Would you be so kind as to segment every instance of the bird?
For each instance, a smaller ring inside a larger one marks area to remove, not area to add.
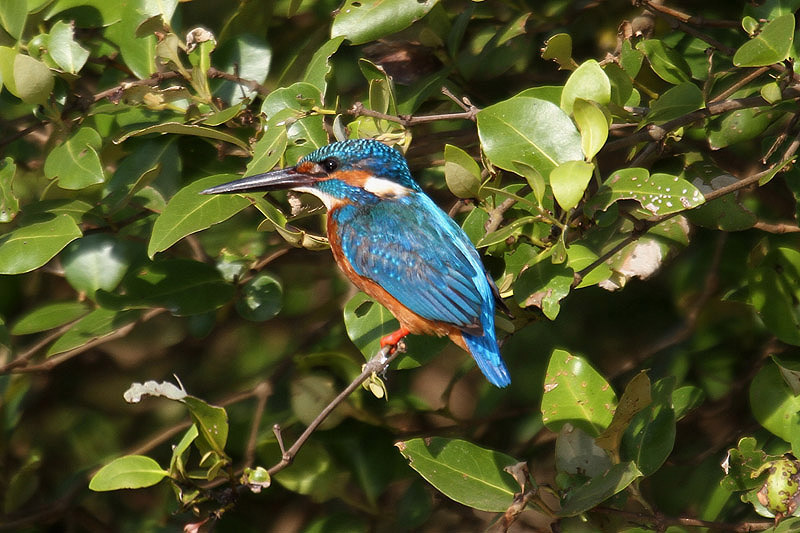
[[[325,145],[306,155],[294,166],[246,177],[204,190],[203,194],[262,192],[287,189],[312,194],[321,200],[327,211],[327,236],[336,263],[353,284],[390,311],[399,322],[401,328],[381,339],[381,347],[394,346],[409,333],[447,336],[456,344],[471,354],[487,380],[497,387],[507,387],[512,380],[500,353],[495,330],[495,302],[501,302],[496,286],[484,267],[478,252],[463,230],[428,196],[413,178],[405,158],[398,150],[374,139],[350,139]]]

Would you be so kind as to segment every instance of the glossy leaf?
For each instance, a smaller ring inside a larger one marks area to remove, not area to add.
[[[105,176],[98,153],[103,141],[97,131],[89,127],[83,127],[62,144],[51,151],[45,162],[44,171],[46,176],[50,179],[58,179],[59,186],[64,189],[77,190],[105,182]]]
[[[610,103],[611,87],[609,79],[603,70],[595,60],[587,60],[578,67],[570,76],[564,86],[561,98],[560,107],[570,116],[573,112],[574,101],[578,98],[595,102],[602,105]]]
[[[46,354],[48,357],[74,349],[94,340],[110,334],[120,328],[135,322],[141,315],[136,311],[124,311],[120,312],[99,308],[86,315],[75,323],[49,347]]]
[[[594,172],[594,164],[581,161],[568,161],[561,164],[552,171],[550,175],[550,183],[555,197],[562,209],[567,210],[574,208],[581,200]]]
[[[558,33],[547,39],[541,53],[543,59],[555,61],[559,66],[559,70],[567,69],[571,70],[575,68],[576,64],[572,58],[572,39],[570,35],[566,33]]]
[[[76,74],[84,65],[89,57],[90,52],[84,48],[74,40],[74,30],[73,25],[62,21],[57,21],[51,29],[49,43],[50,45],[49,52],[54,61],[66,72]]]
[[[132,249],[126,243],[106,234],[91,234],[83,237],[69,244],[62,253],[61,258],[65,276],[67,280],[73,288],[92,297],[95,291],[99,289],[111,291],[118,285],[129,268],[132,258]]]
[[[575,516],[589,510],[623,490],[642,475],[633,462],[626,462],[613,465],[608,472],[600,476],[594,477],[586,484],[570,492],[567,498],[562,502],[561,509],[558,513],[559,516]]]
[[[619,401],[610,424],[596,440],[598,446],[615,454],[619,454],[619,446],[623,436],[636,415],[652,403],[651,390],[651,383],[646,372],[639,372],[627,385]]]
[[[273,318],[281,309],[283,301],[283,291],[281,283],[273,277],[264,273],[260,273],[243,285],[241,293],[235,304],[238,313],[246,319],[254,321],[264,321]]]
[[[441,492],[453,500],[476,509],[493,512],[501,512],[510,506],[515,493],[519,491],[519,486],[510,475],[503,471],[504,467],[516,464],[517,460],[502,453],[480,447],[464,440],[433,437],[401,441],[396,444],[402,455],[408,459],[411,467]]]
[[[20,317],[13,325],[11,329],[11,334],[16,335],[24,335],[49,330],[60,326],[77,319],[88,313],[90,309],[84,302],[58,302],[44,305],[33,310]]]
[[[672,394],[675,382],[674,376],[660,380],[653,385],[652,402],[634,416],[622,440],[621,453],[623,460],[628,459],[633,461],[644,476],[649,476],[656,472],[666,460],[673,448],[675,439],[676,427],[675,413],[672,406]]]
[[[765,66],[781,62],[787,58],[792,47],[795,30],[795,19],[791,12],[777,17],[766,24],[755,37],[741,46],[734,55],[733,60],[734,65],[741,67],[752,67]]]
[[[757,421],[771,433],[792,444],[795,450],[800,442],[800,396],[795,396],[782,377],[779,368],[772,362],[768,362],[757,374],[750,385],[749,396],[753,414]]]
[[[188,407],[193,421],[198,430],[199,438],[204,440],[214,451],[223,456],[225,455],[224,451],[228,436],[229,431],[227,414],[224,408],[208,404],[207,402],[193,396],[187,396],[181,400]]]
[[[273,169],[283,156],[287,146],[287,133],[285,127],[269,124],[264,134],[253,146],[253,158],[249,161],[244,175],[248,176],[263,173]]]
[[[559,431],[565,423],[569,423],[596,437],[611,423],[617,402],[615,393],[603,377],[582,357],[573,355],[563,350],[555,349],[551,355],[547,369],[541,406],[544,424],[553,431]]]
[[[706,200],[697,188],[687,181],[679,177],[661,173],[650,175],[646,169],[638,168],[627,168],[613,172],[594,196],[587,204],[586,208],[589,213],[593,213],[597,210],[605,210],[614,202],[621,199],[633,199],[639,202],[642,206],[653,214],[661,216],[693,208],[702,204]]]
[[[324,99],[327,88],[327,79],[332,70],[330,63],[330,57],[338,50],[345,38],[344,36],[338,36],[331,39],[317,49],[306,68],[303,80],[317,88]]]
[[[365,293],[356,293],[344,306],[344,320],[348,336],[367,360],[377,353],[380,348],[380,339],[398,329],[399,324],[385,307],[373,301]]]
[[[19,40],[21,38],[28,12],[28,6],[26,0],[6,0],[0,3],[0,24],[12,38]]]
[[[105,307],[119,309],[164,307],[177,316],[187,316],[213,311],[228,302],[233,296],[234,288],[223,280],[216,268],[204,263],[183,259],[152,262],[128,274],[122,284],[121,288],[125,294],[114,294],[100,290],[96,293],[98,302]]]
[[[65,214],[41,218],[37,221],[18,228],[0,237],[0,274],[20,274],[39,268],[51,259],[69,243],[81,236],[81,232],[72,218]]]
[[[158,252],[165,250],[186,236],[214,225],[229,218],[249,205],[249,201],[242,195],[201,195],[199,192],[210,187],[238,179],[241,176],[225,174],[206,177],[191,183],[176,193],[170,200],[164,210],[155,221],[147,252],[151,258]]]
[[[12,185],[16,172],[16,165],[12,158],[8,157],[0,161],[0,224],[7,223],[14,219],[19,211],[19,200],[13,190]]]
[[[125,133],[115,138],[113,142],[117,144],[124,142],[127,138],[155,133],[185,135],[189,135],[221,141],[236,145],[244,150],[249,151],[249,145],[244,141],[226,132],[220,130],[205,126],[189,124],[184,124],[177,122],[163,122],[158,124],[132,130]]]
[[[447,144],[444,151],[445,161],[445,177],[448,187],[453,194],[460,198],[476,198],[481,185],[480,174],[480,168],[473,158],[463,150],[455,146]]]
[[[551,320],[555,320],[560,310],[560,301],[568,295],[574,278],[574,273],[570,268],[560,264],[554,264],[550,261],[543,260],[529,267],[521,273],[514,285],[514,298],[523,307],[535,306],[541,308],[543,313]]]
[[[517,169],[515,162],[521,162],[532,167],[544,176],[548,176],[553,168],[566,161],[583,160],[580,144],[580,135],[572,122],[564,112],[552,103],[534,98],[518,96],[482,109],[477,116],[478,132],[482,147],[492,164],[515,173]]]
[[[782,341],[794,345],[800,345],[800,306],[798,298],[800,294],[800,286],[798,282],[798,273],[800,273],[800,252],[789,246],[778,246],[768,252],[761,262],[748,269],[749,303],[755,308],[768,330]]]
[[[123,489],[131,489],[147,487],[157,484],[169,474],[160,467],[156,461],[146,456],[136,455],[129,455],[118,458],[101,468],[90,480],[89,488],[94,491],[107,491]]]
[[[591,161],[604,145],[608,137],[610,118],[597,104],[590,101],[579,98],[573,102],[573,115],[581,135],[581,142],[582,150],[587,160]]]
[[[375,40],[399,31],[409,26],[426,15],[439,0],[347,0],[334,16],[331,32],[331,38],[342,36],[355,45]]]
[[[705,105],[702,90],[692,82],[686,82],[678,85],[667,90],[656,100],[651,104],[650,111],[646,117],[648,121],[657,122],[665,122],[676,118],[701,108]]]
[[[212,55],[215,67],[242,78],[260,83],[264,83],[271,68],[272,48],[267,40],[262,35],[241,32],[243,33],[235,33],[232,39],[222,44]],[[221,85],[214,94],[232,105],[238,104],[244,98],[254,98],[257,94],[253,89],[238,83],[231,82],[226,80]]]
[[[759,135],[775,120],[782,115],[775,111],[767,111],[763,108],[750,108],[738,110],[725,114],[722,118],[710,122],[706,128],[709,146],[714,151],[741,142],[749,140]]]
[[[654,72],[666,82],[676,85],[690,81],[690,69],[688,64],[679,52],[665,45],[662,41],[654,39],[650,39],[639,42],[635,47],[645,54]]]

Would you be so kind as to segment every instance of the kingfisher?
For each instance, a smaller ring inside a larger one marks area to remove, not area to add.
[[[470,353],[489,382],[499,387],[510,385],[510,376],[500,354],[495,331],[495,305],[499,298],[497,288],[485,269],[477,251],[463,230],[425,194],[413,178],[406,161],[400,152],[378,141],[369,139],[354,139],[331,143],[305,156],[294,166],[244,178],[204,190],[202,194],[261,192],[288,189],[312,194],[321,200],[327,210],[327,235],[335,261],[347,277],[360,289],[391,312],[400,324],[400,329],[382,338],[381,347],[394,346],[408,334],[446,335],[456,344]]]

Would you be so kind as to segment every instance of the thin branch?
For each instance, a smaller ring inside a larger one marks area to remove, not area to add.
[[[137,320],[120,328],[109,334],[102,337],[96,338],[80,346],[49,358],[39,364],[28,365],[29,360],[33,353],[28,354],[26,351],[27,358],[22,361],[22,367],[19,362],[19,358],[0,368],[0,374],[11,373],[32,373],[49,371],[64,362],[93,348],[106,342],[124,337],[137,325],[147,321],[158,315],[167,311],[163,308],[150,309]],[[37,347],[41,349],[43,345]]]
[[[721,43],[712,37],[696,29],[692,26],[683,21],[677,15],[678,12],[646,0],[642,0],[641,4],[646,10],[667,21],[673,29],[679,30],[687,34],[695,37],[707,43],[727,56],[733,56],[736,50]]]
[[[356,102],[348,111],[349,114],[355,116],[365,116],[389,121],[397,123],[407,127],[420,124],[444,120],[468,120],[475,121],[477,113],[480,110],[474,106],[467,111],[455,113],[439,114],[418,116],[406,115],[392,115],[368,109],[360,102]]]
[[[669,526],[683,526],[709,528],[713,530],[726,531],[736,533],[746,533],[750,532],[763,531],[771,528],[775,525],[773,521],[764,521],[733,523],[715,522],[686,517],[669,517],[659,513],[653,514],[638,513],[610,508],[604,507],[596,507],[591,511],[606,514],[611,514],[623,517],[632,523],[653,525],[656,531],[663,531]]]
[[[266,406],[267,400],[272,393],[272,387],[269,382],[261,382],[253,390],[253,394],[257,399],[256,409],[253,415],[252,420],[250,433],[245,450],[243,467],[248,468],[252,466],[255,458],[255,452],[258,441],[258,431],[263,414]]]
[[[283,453],[281,460],[276,464],[268,469],[268,474],[273,475],[291,464],[298,452],[313,433],[332,411],[337,407],[371,376],[383,372],[388,366],[402,351],[399,347],[390,345],[384,347],[364,365],[362,372],[338,395],[329,403],[311,423],[290,448]]]
[[[741,22],[733,20],[726,20],[708,19],[701,17],[689,15],[668,7],[664,6],[660,4],[646,1],[640,3],[645,4],[645,8],[650,8],[651,12],[656,11],[670,16],[682,22],[697,26],[701,26],[727,28],[741,28]]]
[[[758,221],[752,228],[770,233],[779,234],[800,232],[800,227],[795,223],[769,223]]]
[[[636,133],[609,143],[604,147],[604,151],[613,151],[625,148],[641,142],[655,141],[660,142],[672,131],[704,119],[731,111],[770,105],[760,95],[741,99],[727,100],[720,102],[709,102],[706,108],[691,112],[669,121],[661,125],[651,124]],[[800,98],[800,88],[792,87],[783,91],[783,99],[790,100]]]

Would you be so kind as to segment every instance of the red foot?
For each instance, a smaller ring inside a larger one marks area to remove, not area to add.
[[[397,344],[405,337],[410,333],[408,329],[404,327],[402,327],[394,332],[381,338],[380,343],[381,348],[388,346],[392,347],[391,352],[392,354],[396,349]]]

